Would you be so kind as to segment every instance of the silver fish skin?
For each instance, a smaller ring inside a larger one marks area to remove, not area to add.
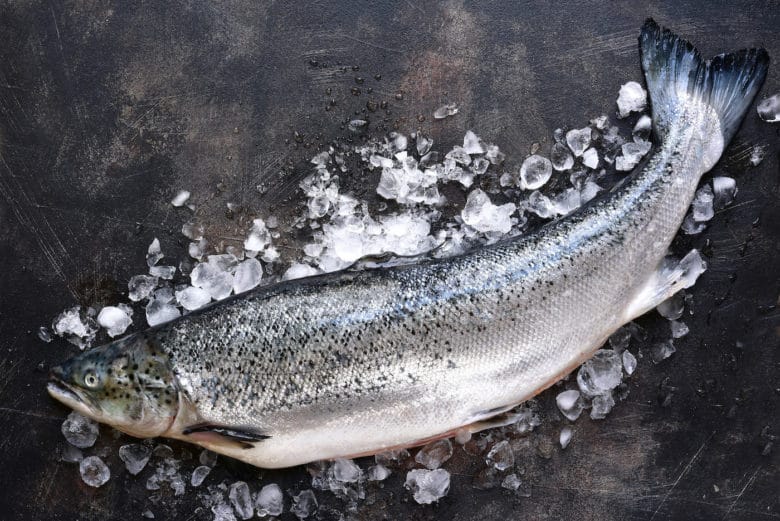
[[[769,61],[762,50],[744,51],[735,58],[703,62],[691,45],[648,21],[640,36],[643,64],[653,105],[655,132],[661,142],[647,162],[613,189],[573,213],[539,229],[536,233],[488,246],[458,257],[393,268],[331,274],[282,283],[243,294],[122,341],[138,360],[150,349],[158,360],[163,352],[179,395],[174,411],[139,435],[158,435],[187,440],[261,467],[285,467],[317,460],[377,453],[392,448],[417,445],[463,428],[480,429],[485,421],[536,395],[584,362],[617,328],[647,311],[693,281],[685,269],[663,269],[663,261],[693,197],[701,176],[716,163],[761,84]],[[84,372],[77,359],[58,371],[49,392],[64,402],[63,385],[72,395],[78,384],[67,375]],[[92,416],[111,423],[110,415],[93,412]]]

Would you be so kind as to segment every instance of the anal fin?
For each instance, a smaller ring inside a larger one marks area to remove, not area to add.
[[[258,442],[271,437],[250,428],[226,426],[221,425],[204,423],[191,426],[183,430],[182,434],[189,437],[194,441],[199,442],[205,442],[218,445],[237,445],[245,449],[253,448],[253,443]]]
[[[706,270],[707,265],[697,250],[693,249],[680,260],[668,258],[664,259],[659,267],[653,274],[650,279],[641,289],[625,310],[625,320],[630,321],[651,310],[681,290],[692,286],[700,274]]]

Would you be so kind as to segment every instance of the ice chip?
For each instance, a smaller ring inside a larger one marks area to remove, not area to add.
[[[737,188],[735,180],[733,178],[722,176],[712,178],[713,206],[716,211],[729,205],[734,199],[737,193]]]
[[[239,481],[232,484],[229,489],[229,498],[234,511],[240,519],[245,520],[252,518],[254,515],[254,506],[251,497],[249,488],[246,482],[242,481]]]
[[[274,516],[278,516],[282,514],[283,510],[283,494],[281,488],[276,484],[267,484],[258,493],[255,498],[255,509],[257,517]]]
[[[180,207],[184,205],[190,197],[190,192],[185,190],[180,190],[174,197],[170,203],[175,207]]]
[[[463,148],[466,153],[471,155],[478,154],[484,154],[486,150],[482,142],[479,138],[473,131],[470,130],[465,133],[463,144]]]
[[[153,298],[149,300],[145,310],[147,322],[150,326],[154,326],[171,321],[180,316],[180,310],[174,305],[161,299]]]
[[[152,294],[158,283],[158,278],[153,276],[145,275],[136,275],[131,278],[128,283],[128,289],[129,291],[128,296],[131,301],[138,302],[147,299]]]
[[[432,470],[440,467],[445,462],[451,458],[453,454],[453,449],[452,444],[449,439],[443,439],[428,443],[416,454],[415,461]]]
[[[191,311],[198,309],[208,304],[211,300],[211,295],[206,291],[200,288],[191,286],[175,292],[176,301],[186,310]]]
[[[110,478],[110,470],[99,456],[90,456],[82,460],[79,465],[80,472],[83,482],[90,486],[96,488],[105,484]]]
[[[560,411],[565,417],[571,421],[575,421],[579,417],[582,412],[584,407],[581,399],[580,398],[580,392],[576,390],[569,390],[559,393],[556,397],[556,403]]]
[[[614,399],[611,392],[610,392],[593,397],[591,404],[591,408],[590,415],[591,419],[604,419],[609,413],[615,405]]]
[[[677,320],[682,316],[684,308],[684,299],[682,293],[676,293],[676,294],[667,299],[657,306],[656,309],[660,315],[669,320]]]
[[[449,490],[450,482],[450,473],[443,469],[430,470],[422,469],[416,469],[408,472],[405,483],[405,487],[413,492],[413,497],[418,504],[430,504],[445,496]]]
[[[82,316],[81,309],[78,305],[62,312],[62,313],[55,318],[52,324],[52,330],[56,335],[67,338],[69,342],[83,349],[93,341],[97,332],[97,326],[92,318],[87,315]]]
[[[556,216],[556,208],[554,203],[547,197],[537,190],[531,193],[527,202],[528,210],[534,213],[543,219],[547,219]]]
[[[498,165],[502,163],[505,159],[505,153],[501,152],[498,146],[490,144],[492,145],[488,145],[484,156],[490,163],[494,165]]]
[[[149,274],[152,276],[164,279],[169,280],[173,279],[176,269],[174,266],[153,266],[149,268]]]
[[[361,468],[351,460],[340,458],[334,461],[332,469],[334,478],[340,482],[354,482],[358,481],[361,475]]]
[[[621,148],[622,155],[617,157],[615,161],[615,168],[619,171],[628,171],[632,169],[637,165],[644,155],[648,153],[652,147],[652,144],[648,141],[639,141],[637,142],[631,142],[623,144]]]
[[[618,118],[625,118],[632,112],[641,112],[647,107],[647,93],[638,82],[630,81],[621,86],[617,100],[618,112]]]
[[[758,115],[763,121],[770,122],[780,122],[780,93],[779,93],[764,99],[758,103],[757,108]]]
[[[292,498],[293,502],[290,512],[300,519],[305,519],[315,512],[316,512],[318,505],[317,499],[312,490],[304,490]]]
[[[182,234],[194,241],[200,241],[203,239],[204,229],[203,225],[193,221],[185,223],[182,227]]]
[[[504,478],[501,484],[502,488],[514,491],[518,490],[521,485],[521,481],[515,473],[511,473]]]
[[[223,500],[211,507],[212,514],[214,514],[213,521],[236,521],[235,515],[231,506]]]
[[[693,219],[697,222],[705,222],[710,220],[714,215],[714,197],[712,189],[708,183],[697,190],[692,205],[692,211]]]
[[[307,264],[298,263],[294,263],[287,269],[282,277],[282,280],[289,280],[311,276],[318,274],[319,272],[317,269]]]
[[[486,464],[500,471],[503,471],[514,466],[515,458],[509,441],[504,440],[495,444],[488,453],[486,457]]]
[[[649,141],[652,130],[652,119],[646,115],[642,115],[638,120],[633,129],[632,134],[635,141]]]
[[[693,215],[690,211],[685,217],[682,224],[681,228],[684,233],[688,235],[694,235],[702,232],[706,228],[706,224],[696,221],[693,217]]]
[[[472,172],[476,175],[481,175],[485,173],[489,167],[490,163],[488,160],[483,157],[475,158],[472,163]]]
[[[623,367],[627,375],[632,375],[635,370],[637,365],[637,361],[635,357],[632,353],[625,349],[622,354]]]
[[[253,223],[244,242],[244,249],[251,251],[261,251],[271,243],[271,236],[263,220],[259,218],[253,220]]]
[[[99,431],[98,424],[92,420],[83,416],[77,412],[73,411],[68,416],[61,426],[61,432],[69,443],[74,446],[80,448],[88,448],[93,446],[97,439]]]
[[[689,333],[689,329],[687,325],[683,322],[676,320],[671,320],[669,323],[671,331],[672,336],[674,339],[683,337]]]
[[[566,449],[570,442],[573,434],[573,429],[569,426],[565,426],[560,430],[559,441],[562,449]]]
[[[592,131],[590,127],[586,127],[581,129],[574,129],[567,132],[565,137],[567,145],[576,157],[580,157],[589,146],[590,147]]]
[[[119,450],[119,458],[123,461],[128,472],[133,475],[136,475],[144,469],[148,462],[151,456],[151,452],[150,448],[142,444],[136,443],[121,446]]]
[[[211,471],[211,467],[205,465],[201,465],[194,469],[190,480],[191,486],[196,487],[200,486]]]
[[[233,285],[233,276],[228,272],[221,269],[219,265],[215,263],[207,262],[209,263],[201,263],[194,267],[190,275],[191,281],[193,286],[198,287],[206,291],[216,300],[220,300],[225,298],[230,295]]]
[[[481,189],[476,189],[469,193],[465,206],[461,213],[464,222],[476,230],[483,233],[494,232],[498,232],[504,234],[509,232],[512,224],[510,217],[516,210],[516,206],[512,203],[508,203],[499,206],[493,205],[488,196]]]
[[[574,165],[574,159],[568,147],[562,143],[557,142],[551,147],[550,159],[553,168],[558,171],[565,171],[571,169]]]
[[[261,280],[263,272],[261,263],[253,258],[249,258],[241,262],[236,269],[233,282],[233,292],[237,294],[247,291],[257,286]]]
[[[523,163],[520,169],[520,173],[521,189],[535,190],[541,187],[550,179],[552,171],[552,163],[548,159],[538,155],[530,155]]]
[[[767,146],[755,145],[752,150],[750,156],[749,161],[752,166],[758,166],[763,160],[765,156]]]
[[[593,357],[582,365],[577,374],[577,381],[580,391],[587,396],[591,397],[601,395],[610,391],[619,385],[622,379],[622,360],[619,354],[610,349],[600,349],[595,353]]]
[[[599,164],[599,157],[598,153],[596,149],[591,147],[584,152],[582,156],[583,165],[590,169],[594,169],[598,168]]]
[[[110,337],[114,337],[124,333],[127,328],[132,322],[132,320],[124,310],[118,307],[112,306],[103,307],[97,317],[98,324],[106,329]]]
[[[672,340],[670,339],[663,342],[658,343],[652,346],[651,351],[651,358],[653,363],[657,364],[666,359],[670,357],[676,350]]]
[[[370,481],[382,481],[386,479],[391,473],[389,469],[383,465],[378,464],[369,467],[367,471],[367,479]]]
[[[436,109],[433,113],[434,119],[443,119],[449,116],[454,115],[458,113],[458,106],[454,103],[446,104]]]
[[[433,140],[425,136],[418,132],[416,139],[416,149],[420,157],[426,156],[431,149],[433,145]],[[392,166],[392,163],[388,166]]]
[[[48,329],[44,326],[40,326],[37,330],[37,335],[40,340],[44,342],[49,343],[53,340],[50,333]]]
[[[164,257],[161,251],[160,243],[158,239],[154,238],[152,242],[148,248],[146,259],[148,266],[151,267],[155,265],[158,261]]]

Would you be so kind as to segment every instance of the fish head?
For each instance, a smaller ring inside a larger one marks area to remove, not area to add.
[[[51,369],[47,390],[51,396],[82,414],[133,436],[144,438],[162,435],[171,427],[179,408],[179,393],[167,356],[153,341],[142,334],[136,334],[82,353]]]

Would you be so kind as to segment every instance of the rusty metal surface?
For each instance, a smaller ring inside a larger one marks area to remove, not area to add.
[[[42,344],[34,332],[68,305],[116,303],[131,275],[145,271],[144,249],[154,235],[185,252],[179,229],[186,217],[168,204],[178,187],[191,190],[200,216],[214,224],[210,234],[230,238],[238,225],[224,214],[226,201],[239,202],[251,213],[280,216],[283,223],[301,210],[297,185],[317,147],[350,137],[343,124],[370,103],[388,102],[388,109],[367,113],[373,132],[422,129],[444,148],[454,145],[468,128],[500,146],[514,162],[522,159],[534,141],[548,146],[556,126],[581,126],[600,113],[612,114],[618,86],[640,76],[636,39],[641,22],[649,15],[695,42],[705,55],[761,44],[780,61],[780,10],[776,2],[685,2],[624,5],[590,1],[564,7],[511,2],[312,2],[307,4],[256,2],[108,2],[81,3],[4,3],[0,8],[0,412],[0,519],[136,519],[151,506],[158,519],[211,519],[193,492],[150,506],[143,476],[130,478],[116,455],[118,446],[128,441],[103,428],[97,452],[104,450],[115,476],[100,490],[83,485],[76,467],[59,461],[60,423],[67,412],[44,393],[47,367],[74,352],[63,340]],[[416,506],[396,474],[352,515],[360,519],[779,519],[777,442],[765,453],[771,435],[780,435],[779,343],[780,201],[779,177],[780,127],[762,124],[753,111],[714,172],[736,177],[740,191],[735,205],[719,213],[702,235],[678,241],[679,250],[694,244],[709,255],[710,267],[693,290],[696,314],[687,321],[692,333],[677,342],[677,354],[657,366],[642,361],[627,398],[605,421],[578,420],[572,445],[543,459],[532,446],[518,463],[533,494],[525,499],[501,488],[484,491],[472,489],[472,477],[484,464],[460,449],[446,467],[453,473],[452,490],[437,506]],[[208,478],[273,481],[292,491],[310,487],[303,468],[270,472],[227,461]],[[376,179],[357,171],[344,184],[358,195],[371,198]],[[336,519],[342,502],[319,492],[321,519]],[[433,122],[431,112],[446,101],[459,102],[458,116]],[[746,158],[753,144],[769,144],[765,161],[750,169]],[[534,439],[543,444],[556,436],[560,425],[549,419]],[[780,91],[780,69],[773,64],[763,94]],[[665,322],[651,315],[641,321],[657,336],[667,335]],[[462,204],[462,194],[447,194],[453,205]],[[554,392],[540,398],[551,411]],[[288,247],[300,239],[290,231]],[[673,386],[671,403],[661,403]]]

